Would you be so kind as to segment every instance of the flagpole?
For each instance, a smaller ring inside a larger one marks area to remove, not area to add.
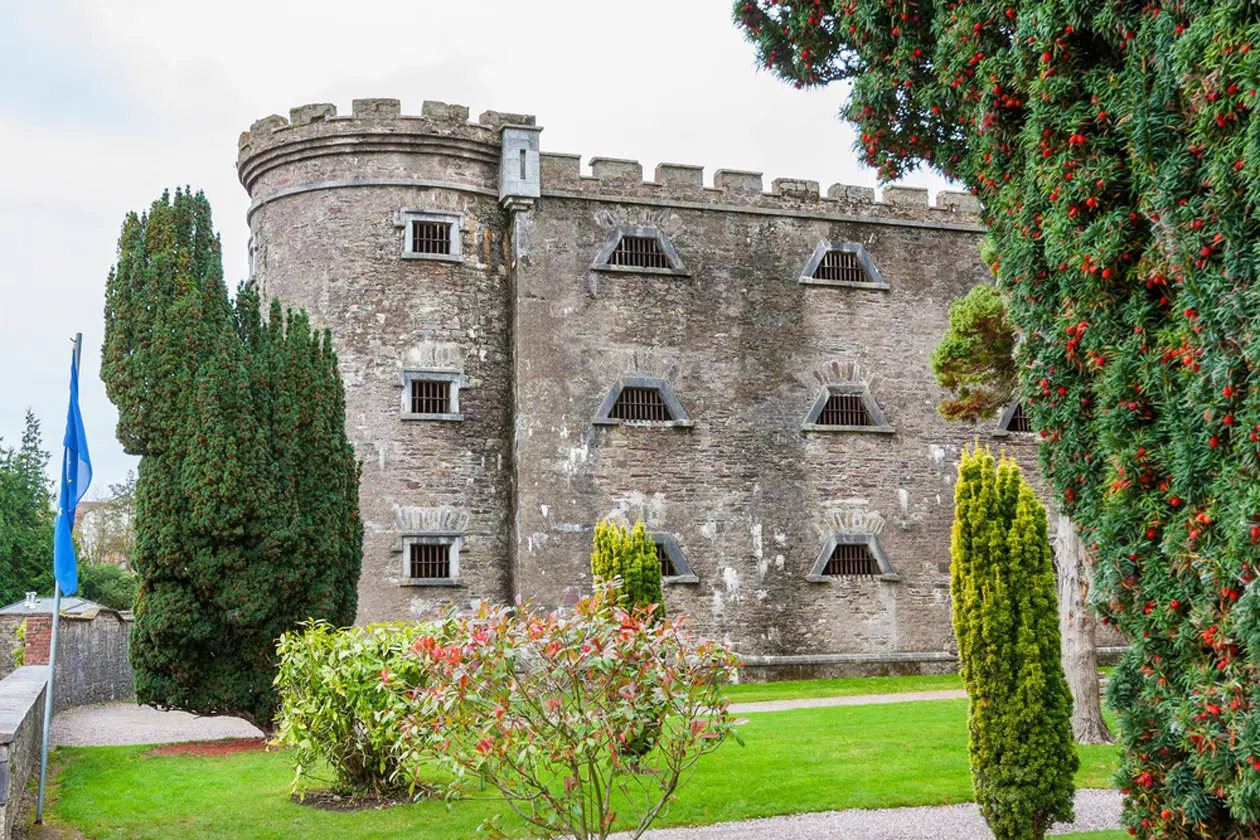
[[[45,799],[47,768],[51,724],[53,713],[53,699],[58,643],[58,635],[60,611],[61,589],[54,574],[54,591],[50,645],[41,748],[40,769],[35,824],[42,824],[42,819]],[[78,372],[81,356],[82,333],[75,334],[73,356],[73,369]],[[62,482],[66,482],[66,477],[63,473]]]

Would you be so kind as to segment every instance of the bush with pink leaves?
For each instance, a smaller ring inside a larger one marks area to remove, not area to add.
[[[478,779],[497,790],[537,837],[606,838],[615,828],[639,837],[667,806],[699,760],[718,749],[729,736],[740,741],[722,689],[740,662],[730,650],[714,642],[695,642],[684,632],[681,621],[658,621],[650,609],[626,610],[616,606],[615,591],[609,586],[570,610],[547,614],[521,609],[483,607],[477,615],[459,620],[458,629],[441,640],[427,636],[416,641],[412,654],[421,659],[428,680],[412,692],[415,713],[404,729],[404,740],[417,755],[434,755],[458,777]],[[496,820],[483,827],[493,836],[503,836]]]

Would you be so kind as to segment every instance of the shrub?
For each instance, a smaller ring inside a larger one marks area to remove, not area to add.
[[[952,534],[951,594],[962,678],[969,697],[969,749],[974,790],[981,812],[997,840],[1040,840],[1055,821],[1072,819],[1073,777],[1078,765],[1070,728],[1071,698],[1061,666],[1057,603],[1045,512],[1012,459],[1004,459],[995,472],[993,456],[977,448],[963,450],[956,490],[956,511]]]
[[[25,660],[25,642],[27,631],[27,622],[24,618],[16,628],[14,644],[10,652],[13,664],[15,668],[24,666]]]
[[[692,643],[678,622],[658,620],[646,608],[622,609],[615,587],[607,585],[569,612],[548,614],[483,607],[477,616],[462,621],[445,645],[432,637],[421,639],[417,656],[426,663],[430,682],[418,696],[408,735],[418,749],[432,748],[455,774],[475,776],[500,791],[508,805],[541,837],[607,838],[617,821],[637,839],[668,804],[687,772],[705,755],[717,749],[729,735],[739,740],[720,688],[740,662],[732,652],[713,642]],[[643,758],[626,758],[622,748],[655,728],[655,748]],[[495,837],[505,836],[493,820],[482,827]]]
[[[417,640],[441,631],[442,624],[391,623],[341,629],[316,620],[281,636],[277,647],[280,663],[275,683],[280,699],[274,743],[291,748],[295,771],[291,788],[299,793],[311,787],[311,770],[325,764],[332,772],[331,788],[337,792],[393,795],[408,787],[402,773],[407,756],[400,744],[401,725],[412,712],[412,704],[404,695],[403,686],[414,689],[426,685],[427,663],[409,654]]]
[[[110,563],[85,563],[79,566],[79,580],[81,597],[119,611],[132,610],[135,601],[137,585],[136,575]]]
[[[610,583],[619,578],[621,582],[616,590],[620,605],[626,607],[654,606],[657,617],[664,617],[664,610],[661,568],[655,545],[649,537],[642,521],[637,522],[632,531],[605,520],[596,525],[591,563],[593,577],[597,586],[602,582]]]

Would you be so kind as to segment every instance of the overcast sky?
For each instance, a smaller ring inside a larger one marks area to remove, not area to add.
[[[134,464],[113,438],[116,415],[99,380],[103,293],[123,216],[146,206],[165,189],[185,184],[207,193],[223,243],[226,281],[232,289],[246,273],[246,197],[234,171],[237,137],[256,119],[309,102],[334,102],[346,114],[353,98],[400,98],[404,113],[418,113],[426,98],[468,105],[474,117],[485,109],[537,114],[543,150],[598,156],[638,159],[648,174],[661,161],[704,165],[707,184],[718,167],[764,171],[766,186],[776,176],[874,186],[874,177],[852,155],[853,132],[835,118],[842,92],[836,88],[802,93],[756,70],[752,49],[730,22],[728,0],[481,0],[477,2],[281,0],[0,0],[0,439],[15,444],[28,406],[36,413],[57,466],[66,407],[70,340],[77,330],[84,334],[82,409],[96,469],[95,491],[120,480]],[[948,186],[934,175],[916,174],[904,182],[939,189]]]

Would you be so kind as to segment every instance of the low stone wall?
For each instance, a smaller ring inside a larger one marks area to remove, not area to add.
[[[130,619],[112,610],[102,609],[92,614],[81,616],[63,614],[60,620],[56,672],[54,686],[54,708],[58,711],[74,706],[111,701],[128,700],[134,698],[134,673],[128,660]],[[33,616],[27,619],[26,644],[26,662],[32,665],[47,664],[51,626],[51,616]]]
[[[0,840],[8,840],[12,835],[12,829],[19,816],[21,795],[32,772],[38,772],[48,668],[44,666],[24,666],[17,669],[0,681],[0,831]]]
[[[793,680],[888,676],[939,675],[958,671],[957,655],[949,652],[921,652],[915,653],[795,655],[773,656],[746,656],[744,667],[740,669],[740,682],[760,683]],[[1126,648],[1122,646],[1098,646],[1098,666],[1103,667],[1114,665]]]

